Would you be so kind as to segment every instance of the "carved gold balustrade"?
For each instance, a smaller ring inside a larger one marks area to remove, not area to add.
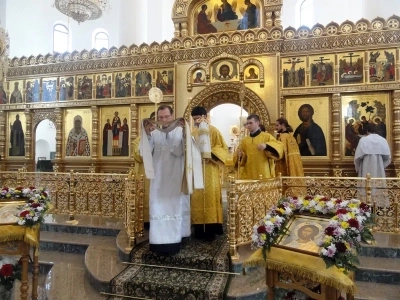
[[[51,213],[69,214],[71,221],[77,215],[112,217],[124,219],[125,225],[125,229],[128,234],[130,247],[133,247],[137,235],[143,235],[143,205],[144,185],[142,177],[136,178],[132,171],[128,174],[94,173],[77,173],[72,171],[68,173],[48,172],[27,172],[24,168],[14,172],[0,172],[0,183],[2,187],[16,187],[20,186],[25,187],[44,187],[49,191],[53,209],[52,207]]]
[[[230,254],[234,260],[239,258],[237,248],[241,245],[251,243],[251,236],[253,232],[253,227],[260,219],[264,217],[268,210],[282,198],[287,196],[312,195],[321,195],[338,198],[346,200],[351,199],[359,199],[371,205],[376,217],[374,231],[399,233],[400,221],[400,209],[399,205],[400,193],[400,178],[389,178],[381,179],[368,176],[366,178],[352,177],[280,177],[262,180],[252,180],[240,181],[230,178],[230,185],[228,193],[228,219]],[[380,206],[378,199],[387,199],[387,206]]]

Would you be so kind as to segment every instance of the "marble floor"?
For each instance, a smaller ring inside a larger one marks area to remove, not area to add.
[[[48,274],[40,274],[39,283],[39,300],[68,300],[72,299],[85,300],[91,300],[106,299],[106,296],[102,295],[91,285],[87,275],[85,263],[85,254],[80,254],[41,250],[39,258],[42,265],[48,265]],[[107,244],[108,248],[113,249],[115,246],[115,255],[104,257],[99,257],[98,260],[93,262],[101,272],[104,262],[107,261],[111,265],[115,265],[113,273],[116,274],[125,267],[118,260],[116,241],[116,236],[88,235],[84,231],[89,229],[100,231],[105,229],[118,231],[123,228],[123,223],[121,219],[95,217],[77,216],[75,221],[70,223],[67,215],[49,215],[46,219],[46,231],[41,231],[41,240],[63,243],[71,242],[84,245],[90,245]],[[375,233],[376,244],[375,247],[392,248],[400,249],[400,234],[385,234]],[[372,296],[377,284],[371,283],[366,283],[362,288],[364,294]],[[400,292],[400,288],[387,285],[387,288],[393,288],[393,298],[389,297],[384,299],[398,299],[397,296]],[[19,294],[19,282],[17,282],[14,291],[14,300],[20,299]],[[241,246],[241,258],[250,254],[251,250]],[[400,270],[400,260],[397,259],[395,269]],[[379,299],[379,295],[378,298],[355,298],[358,299]],[[238,288],[243,289],[243,285],[238,284]],[[374,287],[371,292],[367,292],[370,287]]]

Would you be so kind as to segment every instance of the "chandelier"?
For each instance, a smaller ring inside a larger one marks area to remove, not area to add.
[[[87,20],[93,20],[97,19],[101,17],[104,11],[110,11],[111,7],[108,0],[55,0],[54,6],[62,13],[73,19],[79,23],[83,22]]]

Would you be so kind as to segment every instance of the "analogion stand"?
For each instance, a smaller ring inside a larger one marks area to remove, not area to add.
[[[23,300],[28,300],[29,287],[28,283],[29,261],[30,248],[33,247],[33,265],[32,288],[32,300],[38,300],[38,295],[37,291],[39,272],[39,259],[38,255],[40,235],[40,225],[36,225],[32,227],[26,227],[15,224],[0,224],[0,255],[21,255],[22,272],[21,276],[20,299]]]

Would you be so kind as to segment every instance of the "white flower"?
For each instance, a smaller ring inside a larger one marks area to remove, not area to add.
[[[349,201],[342,201],[339,206],[343,208],[348,206]]]
[[[284,214],[287,215],[291,215],[292,213],[292,209],[289,207],[285,207],[285,211]]]

